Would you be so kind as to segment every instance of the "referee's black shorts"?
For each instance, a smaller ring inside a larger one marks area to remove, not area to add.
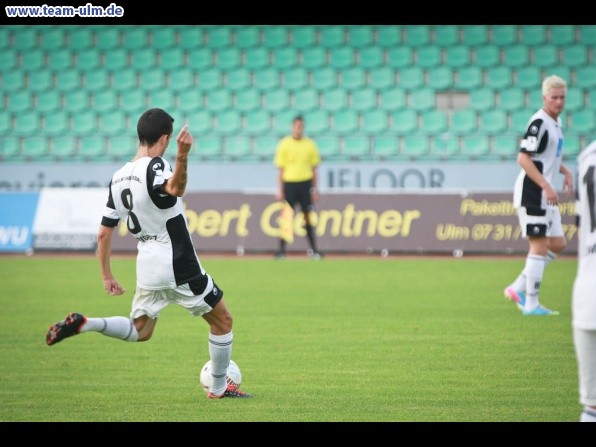
[[[310,190],[312,186],[312,180],[306,180],[308,181],[296,182],[284,182],[284,195],[286,200],[292,208],[295,208],[296,203],[299,203],[303,212],[308,212],[312,211],[314,207],[312,202]]]

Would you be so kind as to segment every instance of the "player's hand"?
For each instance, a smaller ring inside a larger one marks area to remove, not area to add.
[[[285,197],[283,191],[278,191],[278,193],[276,195],[276,199],[280,201],[284,201],[285,199]]]
[[[125,291],[125,289],[121,287],[121,286],[116,279],[112,278],[110,279],[105,279],[103,280],[104,288],[108,294],[113,295],[122,295]]]
[[[319,199],[320,195],[318,191],[316,191],[311,194],[311,199],[313,203],[317,202]]]
[[[566,173],[564,178],[563,189],[567,192],[569,197],[573,197],[573,190],[574,188],[573,177],[571,173]]]
[[[554,189],[550,184],[547,184],[543,189],[544,192],[547,205],[557,205],[559,202],[559,198],[557,193]]]
[[[176,139],[177,144],[179,153],[187,154],[191,147],[193,140],[192,136],[188,130],[188,123],[182,127]]]

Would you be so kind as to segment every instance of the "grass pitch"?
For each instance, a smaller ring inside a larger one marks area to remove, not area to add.
[[[242,388],[255,398],[208,401],[199,383],[199,369],[208,360],[207,323],[172,305],[163,311],[151,341],[132,344],[93,333],[78,335],[49,348],[45,343],[47,327],[73,310],[92,316],[129,315],[135,280],[134,258],[114,258],[112,271],[127,290],[121,298],[105,295],[96,258],[90,257],[34,257],[0,256],[0,331],[0,421],[80,421],[103,422],[115,421],[406,422],[577,421],[581,408],[578,402],[577,371],[571,332],[571,290],[576,268],[575,258],[559,258],[547,267],[540,297],[544,305],[560,311],[560,316],[524,317],[501,293],[522,267],[525,259],[448,258],[326,258],[318,262],[296,256],[279,262],[272,259],[202,257],[203,264],[225,293],[225,299],[234,317],[233,359],[239,364],[244,377]]]

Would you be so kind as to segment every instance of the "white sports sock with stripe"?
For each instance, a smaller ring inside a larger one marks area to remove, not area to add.
[[[209,334],[209,351],[211,363],[212,381],[210,392],[218,396],[223,394],[227,387],[226,374],[231,356],[233,335],[231,331],[228,334],[218,335]]]
[[[138,340],[138,334],[133,322],[133,321],[128,318],[120,316],[114,316],[116,317],[98,318],[87,318],[87,322],[82,326],[80,332],[88,332],[90,331],[99,332],[109,337],[121,339],[121,340],[133,342]]]
[[[521,291],[526,292],[526,271],[525,267],[522,271],[514,281],[509,287],[513,288],[516,291]],[[550,249],[545,257],[544,264],[545,269],[551,261],[552,262],[558,255]]]
[[[536,308],[539,304],[539,291],[543,276],[545,264],[545,257],[533,254],[529,254],[527,257],[525,270],[527,275],[526,282],[526,299],[524,309],[526,311],[530,311]]]

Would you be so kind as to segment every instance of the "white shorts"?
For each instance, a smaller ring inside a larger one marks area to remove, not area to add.
[[[582,405],[596,407],[596,331],[590,330],[585,330],[574,328],[573,331],[574,344],[578,364],[579,380],[579,400]]]
[[[195,295],[191,286],[192,283],[187,283],[179,286],[174,289],[166,289],[154,290],[144,289],[138,286],[135,291],[130,318],[134,319],[146,314],[151,319],[158,318],[161,310],[171,303],[180,305],[186,309],[194,316],[200,316],[211,311],[216,304],[223,298],[223,291],[217,287],[210,277],[208,285],[200,295]]]
[[[519,223],[521,230],[521,234],[523,238],[527,238],[528,236],[559,237],[564,237],[564,234],[562,224],[562,220],[558,206],[549,206],[544,210],[544,216],[528,214],[528,210],[522,206],[517,209]]]

